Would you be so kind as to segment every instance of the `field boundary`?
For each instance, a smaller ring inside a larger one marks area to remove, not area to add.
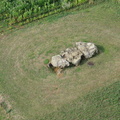
[[[89,8],[90,7],[100,4],[104,2],[106,2],[106,0],[100,0],[102,1],[96,0],[93,2],[95,3],[89,3],[88,0],[82,3],[79,3],[75,5],[73,5],[67,8],[67,7],[64,9],[60,7],[62,6],[56,6],[58,7],[54,9],[49,11],[42,14],[37,14],[26,18],[21,20],[22,21],[18,21],[10,22],[9,19],[5,19],[0,21],[0,24],[3,24],[1,25],[0,26],[0,30],[1,28],[0,33],[4,33],[4,32],[18,28],[22,28],[20,27],[29,23],[34,22],[34,21],[43,19],[49,16],[64,12],[68,12],[75,9],[77,10],[78,9],[80,10]]]

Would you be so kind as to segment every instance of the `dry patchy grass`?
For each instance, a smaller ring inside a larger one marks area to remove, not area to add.
[[[19,110],[21,115],[24,116],[30,120],[37,120],[41,118],[45,115],[57,110],[59,107],[72,101],[83,95],[100,87],[106,86],[116,81],[120,78],[120,60],[119,62],[120,54],[119,55],[120,47],[119,49],[120,41],[120,21],[119,21],[116,7],[108,3],[107,3],[95,6],[86,10],[76,11],[55,21],[49,22],[46,21],[41,24],[37,24],[31,27],[26,28],[16,31],[5,37],[1,37],[0,44],[0,90],[9,95],[12,100],[14,101],[13,106]],[[44,59],[50,59],[52,55],[59,54],[60,51],[68,47],[72,47],[77,41],[88,41],[96,43],[99,47],[101,52],[100,54],[87,61],[83,63],[79,66],[66,69],[63,76],[59,78],[44,65]],[[93,66],[88,66],[87,62],[91,61],[96,64]]]

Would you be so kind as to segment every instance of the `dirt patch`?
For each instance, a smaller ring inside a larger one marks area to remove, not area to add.
[[[12,111],[12,107],[8,101],[1,95],[0,96],[0,104],[3,109],[4,109],[6,113],[10,113]]]
[[[87,63],[89,66],[94,66],[94,62],[91,61]]]
[[[1,106],[4,101],[3,97],[4,96],[0,95],[0,104]]]

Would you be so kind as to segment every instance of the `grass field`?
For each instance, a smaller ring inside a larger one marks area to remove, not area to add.
[[[19,30],[9,33],[11,34],[0,35],[0,93],[4,94],[13,107],[12,115],[11,116],[11,120],[120,120],[119,110],[120,94],[120,36],[120,9],[118,4],[106,2],[83,10],[79,10],[79,7],[75,8],[73,11],[61,13],[57,15],[50,16],[46,18],[42,21],[38,21],[30,24]],[[54,55],[59,54],[60,51],[68,47],[72,47],[77,41],[86,41],[93,42],[97,44],[100,50],[100,54],[84,62],[78,67],[72,67],[65,70],[62,77],[58,77],[44,65],[44,60],[49,59]],[[7,120],[7,117],[1,107],[0,109],[0,120]],[[95,65],[90,67],[87,64],[88,61],[92,61]]]

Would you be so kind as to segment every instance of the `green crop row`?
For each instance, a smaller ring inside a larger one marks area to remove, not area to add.
[[[10,26],[11,25],[17,23],[24,22],[22,21],[26,21],[28,22],[42,17],[47,15],[48,14],[52,14],[65,9],[69,9],[71,7],[75,6],[75,5],[83,3],[87,1],[88,0],[1,0],[0,3],[0,20],[6,20]]]

